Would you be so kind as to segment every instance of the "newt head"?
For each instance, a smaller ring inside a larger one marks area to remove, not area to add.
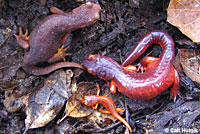
[[[78,7],[71,11],[73,12],[73,13],[77,15],[78,19],[79,18],[81,19],[79,20],[82,25],[81,27],[85,27],[89,25],[94,24],[100,17],[100,12],[101,8],[99,4],[95,3],[87,2],[86,4],[82,4],[82,5]],[[84,23],[81,23],[82,22]]]
[[[83,96],[85,97],[81,99],[81,104],[83,104],[87,106],[92,106],[96,104],[97,104],[97,99],[95,99],[99,96],[93,95],[85,95],[87,96]]]
[[[115,61],[108,57],[104,56],[102,56],[97,54],[95,55],[90,55],[83,63],[83,68],[85,69],[90,73],[94,75],[96,75],[100,78],[104,80],[112,80],[115,76],[116,72],[116,68],[120,68],[120,65]]]

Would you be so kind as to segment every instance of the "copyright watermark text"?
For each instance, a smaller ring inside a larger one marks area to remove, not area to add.
[[[165,128],[165,132],[168,133],[196,133],[200,132],[197,128]]]

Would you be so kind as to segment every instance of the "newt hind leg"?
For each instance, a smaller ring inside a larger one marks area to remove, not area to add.
[[[148,69],[146,68],[150,68],[153,66],[148,64],[154,62],[158,62],[160,59],[160,58],[149,56],[145,56],[147,57],[142,58],[137,65],[138,69],[137,71],[141,71],[142,74],[144,72]]]
[[[102,113],[107,114],[111,114],[111,112],[106,110],[104,110],[100,108],[99,111]],[[125,112],[125,110],[121,108],[116,108],[115,110],[118,112],[123,112],[121,113]]]
[[[47,61],[50,63],[58,61],[63,59],[65,61],[64,57],[65,59],[65,57],[73,54],[69,53],[66,53],[66,50],[70,47],[69,44],[66,48],[65,45],[65,44],[68,40],[71,34],[69,33],[65,34],[60,40],[60,41],[62,44],[62,45],[59,49],[58,47],[57,53],[56,53]]]
[[[175,76],[175,78],[174,83],[170,91],[170,99],[174,99],[172,100],[176,101],[176,97],[179,93],[180,86],[178,73],[176,69],[174,69],[175,71],[174,70]]]
[[[28,42],[29,38],[28,36],[28,32],[27,28],[25,33],[24,35],[21,27],[19,27],[19,35],[15,34],[14,35],[16,38],[19,45],[20,46],[26,50],[24,51],[28,51],[30,47],[29,43]]]

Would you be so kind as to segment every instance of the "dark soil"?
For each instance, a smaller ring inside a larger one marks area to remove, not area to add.
[[[140,0],[138,5],[135,7],[130,7],[129,1],[130,2],[135,0],[98,0],[102,9],[100,20],[95,23],[94,25],[72,32],[72,39],[70,43],[70,47],[67,51],[73,54],[67,59],[74,62],[80,63],[91,54],[98,54],[108,56],[120,63],[127,55],[141,38],[147,33],[153,30],[160,30],[169,33],[173,38],[176,44],[176,51],[181,48],[198,49],[198,45],[193,43],[175,27],[171,25],[166,21],[167,15],[166,11],[169,1],[170,0]],[[18,28],[22,27],[24,31],[27,29],[31,32],[36,25],[40,21],[45,17],[51,14],[49,10],[52,5],[66,11],[70,11],[82,4],[81,0],[47,0],[46,5],[44,0],[0,0],[0,134],[15,134],[22,133],[25,129],[24,120],[26,117],[25,113],[21,110],[13,113],[8,112],[4,106],[4,101],[5,97],[4,92],[9,89],[13,89],[19,86],[22,81],[27,77],[22,68],[23,50],[17,43],[14,34],[18,33]],[[174,102],[169,100],[169,90],[149,102],[136,102],[130,99],[125,99],[127,104],[131,104],[129,107],[130,119],[130,123],[135,133],[143,133],[147,132],[152,133],[166,133],[166,129],[175,128],[186,128],[197,129],[200,131],[200,118],[199,88],[197,83],[193,83],[188,77],[181,75],[181,87],[180,91],[181,96]],[[54,120],[44,127],[27,131],[28,134],[59,133],[55,131],[55,127],[56,121]],[[109,129],[104,128],[100,133],[121,133],[125,131],[124,127],[119,127],[119,122],[114,128],[118,127],[117,129]],[[44,76],[31,78],[26,83],[26,87],[33,88]],[[86,81],[101,80],[85,72],[80,76],[79,81]],[[161,50],[158,46],[148,49],[144,56],[150,53],[151,56],[159,56]],[[66,132],[77,133],[94,133],[98,131],[87,131],[87,129],[74,131],[72,127]],[[190,45],[178,43],[181,40],[189,41]],[[21,95],[22,97],[23,91],[17,91]],[[75,121],[77,127],[79,126],[77,122]]]

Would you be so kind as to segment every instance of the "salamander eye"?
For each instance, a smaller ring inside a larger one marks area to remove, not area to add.
[[[106,78],[106,72],[105,71],[101,71],[99,74],[101,77]]]
[[[99,58],[95,58],[94,62],[95,62],[96,65],[99,65],[100,61],[99,62]]]
[[[104,79],[106,78],[106,70],[105,72],[102,68],[98,68],[96,72],[97,76]]]

